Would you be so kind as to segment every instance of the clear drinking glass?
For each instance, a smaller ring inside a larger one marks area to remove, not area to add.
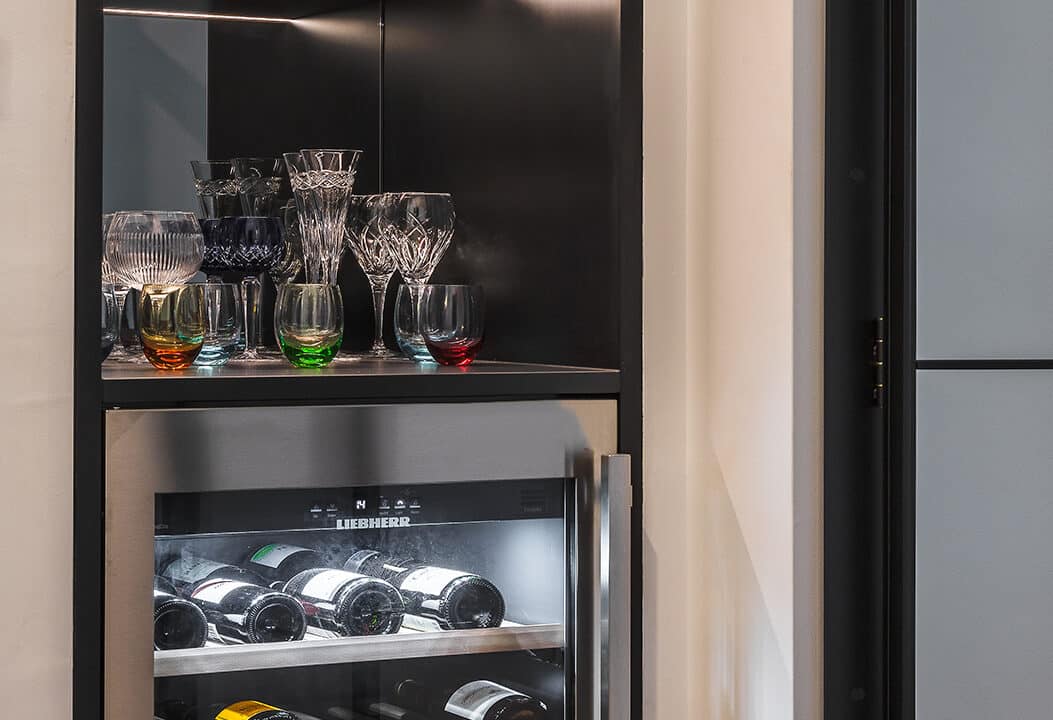
[[[284,356],[295,366],[304,368],[323,367],[329,364],[337,354],[343,335],[343,301],[339,287],[326,284],[305,284],[289,283],[279,287],[274,317],[274,329]]]
[[[237,351],[238,341],[241,328],[241,309],[239,299],[239,289],[237,285],[226,283],[206,283],[201,285],[204,295],[204,334],[202,348],[193,364],[201,366],[224,366]]]
[[[347,229],[347,242],[371,286],[374,317],[374,339],[368,355],[376,358],[395,357],[399,355],[384,345],[383,336],[384,306],[388,284],[396,268],[394,258],[382,235],[391,227],[386,214],[390,206],[388,195],[371,195],[365,196],[353,195],[349,205]]]
[[[142,290],[139,313],[140,331],[144,353],[151,364],[160,369],[180,369],[190,367],[200,352],[203,344],[205,329],[205,294],[202,284],[185,285],[177,284],[146,284]]]
[[[451,195],[444,193],[413,193],[394,194],[385,199],[384,222],[388,224],[383,237],[407,286],[411,299],[412,325],[405,328],[410,331],[400,346],[406,354],[414,359],[426,359],[430,357],[419,329],[419,307],[422,289],[451,243],[454,231],[455,215]]]
[[[405,357],[418,362],[431,362],[433,359],[419,332],[418,314],[417,309],[419,305],[409,285],[403,283],[398,289],[393,317],[394,331],[399,350]]]
[[[285,164],[281,159],[271,158],[234,158],[231,162],[238,182],[243,214],[249,216],[281,217],[284,204],[290,199],[291,193],[289,186]]]
[[[430,284],[424,286],[420,303],[420,329],[428,349],[435,361],[443,365],[468,366],[474,359],[482,342],[484,333],[484,297],[482,287],[473,285],[454,285]]]
[[[219,218],[241,214],[241,202],[238,182],[231,160],[222,161],[190,161],[194,177],[194,187],[199,200],[202,218]]]
[[[147,284],[174,284],[187,282],[200,268],[204,255],[204,240],[200,225],[193,213],[174,211],[123,211],[115,213],[107,231],[104,255],[117,281],[137,291]],[[140,349],[137,334],[125,347],[137,355]],[[129,318],[134,325],[135,319]]]
[[[306,149],[298,152],[283,154],[297,206],[304,257],[304,267],[308,283],[323,283],[335,285],[340,262],[345,245],[344,235],[348,207],[361,150]]]
[[[246,349],[241,358],[251,360],[259,359],[261,331],[259,306],[261,294],[260,277],[281,261],[286,248],[281,220],[274,217],[225,217],[220,220],[218,232],[222,239],[220,243],[231,248],[227,270],[244,274],[242,281],[242,301],[244,312],[244,326]]]
[[[101,361],[105,361],[113,349],[118,338],[119,320],[119,312],[113,286],[104,283],[101,288]]]

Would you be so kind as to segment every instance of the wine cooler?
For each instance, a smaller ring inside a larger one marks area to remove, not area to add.
[[[627,720],[630,716],[630,457],[617,454],[616,400],[572,399],[486,402],[107,410],[105,417],[105,540],[103,662],[105,720],[336,720],[460,718],[464,720]]]

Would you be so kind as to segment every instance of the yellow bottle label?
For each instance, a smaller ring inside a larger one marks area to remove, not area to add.
[[[256,701],[249,700],[235,703],[225,708],[216,716],[216,720],[249,720],[258,714],[265,711],[276,711],[278,708]]]

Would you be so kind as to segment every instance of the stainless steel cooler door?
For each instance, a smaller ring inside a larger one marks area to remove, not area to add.
[[[311,487],[341,486],[352,473],[357,484],[458,483],[473,481],[555,477],[575,477],[572,539],[568,543],[570,574],[565,644],[573,678],[567,704],[577,720],[629,720],[629,481],[627,456],[611,456],[616,450],[616,402],[608,400],[575,400],[484,403],[228,408],[161,410],[114,410],[106,412],[106,467],[104,669],[105,720],[141,720],[152,715],[155,664],[150,634],[152,615],[150,591],[154,570],[154,502],[157,494],[299,487],[295,478],[309,477]],[[475,653],[489,650],[484,631],[474,631]],[[397,636],[390,636],[392,657],[398,657]],[[296,468],[295,475],[279,472],[277,468]]]

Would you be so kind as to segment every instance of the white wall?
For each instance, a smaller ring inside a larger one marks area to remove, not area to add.
[[[817,0],[742,0],[655,0],[645,5],[645,548],[645,718],[820,718],[820,585],[822,96],[823,4]]]
[[[74,0],[5,0],[3,11],[8,21],[0,24],[0,208],[5,273],[0,288],[5,346],[0,358],[0,453],[4,468],[0,484],[0,545],[3,549],[5,592],[0,593],[0,637],[4,638],[0,667],[0,697],[6,715],[57,720],[69,717],[71,709],[72,435],[72,269]]]

